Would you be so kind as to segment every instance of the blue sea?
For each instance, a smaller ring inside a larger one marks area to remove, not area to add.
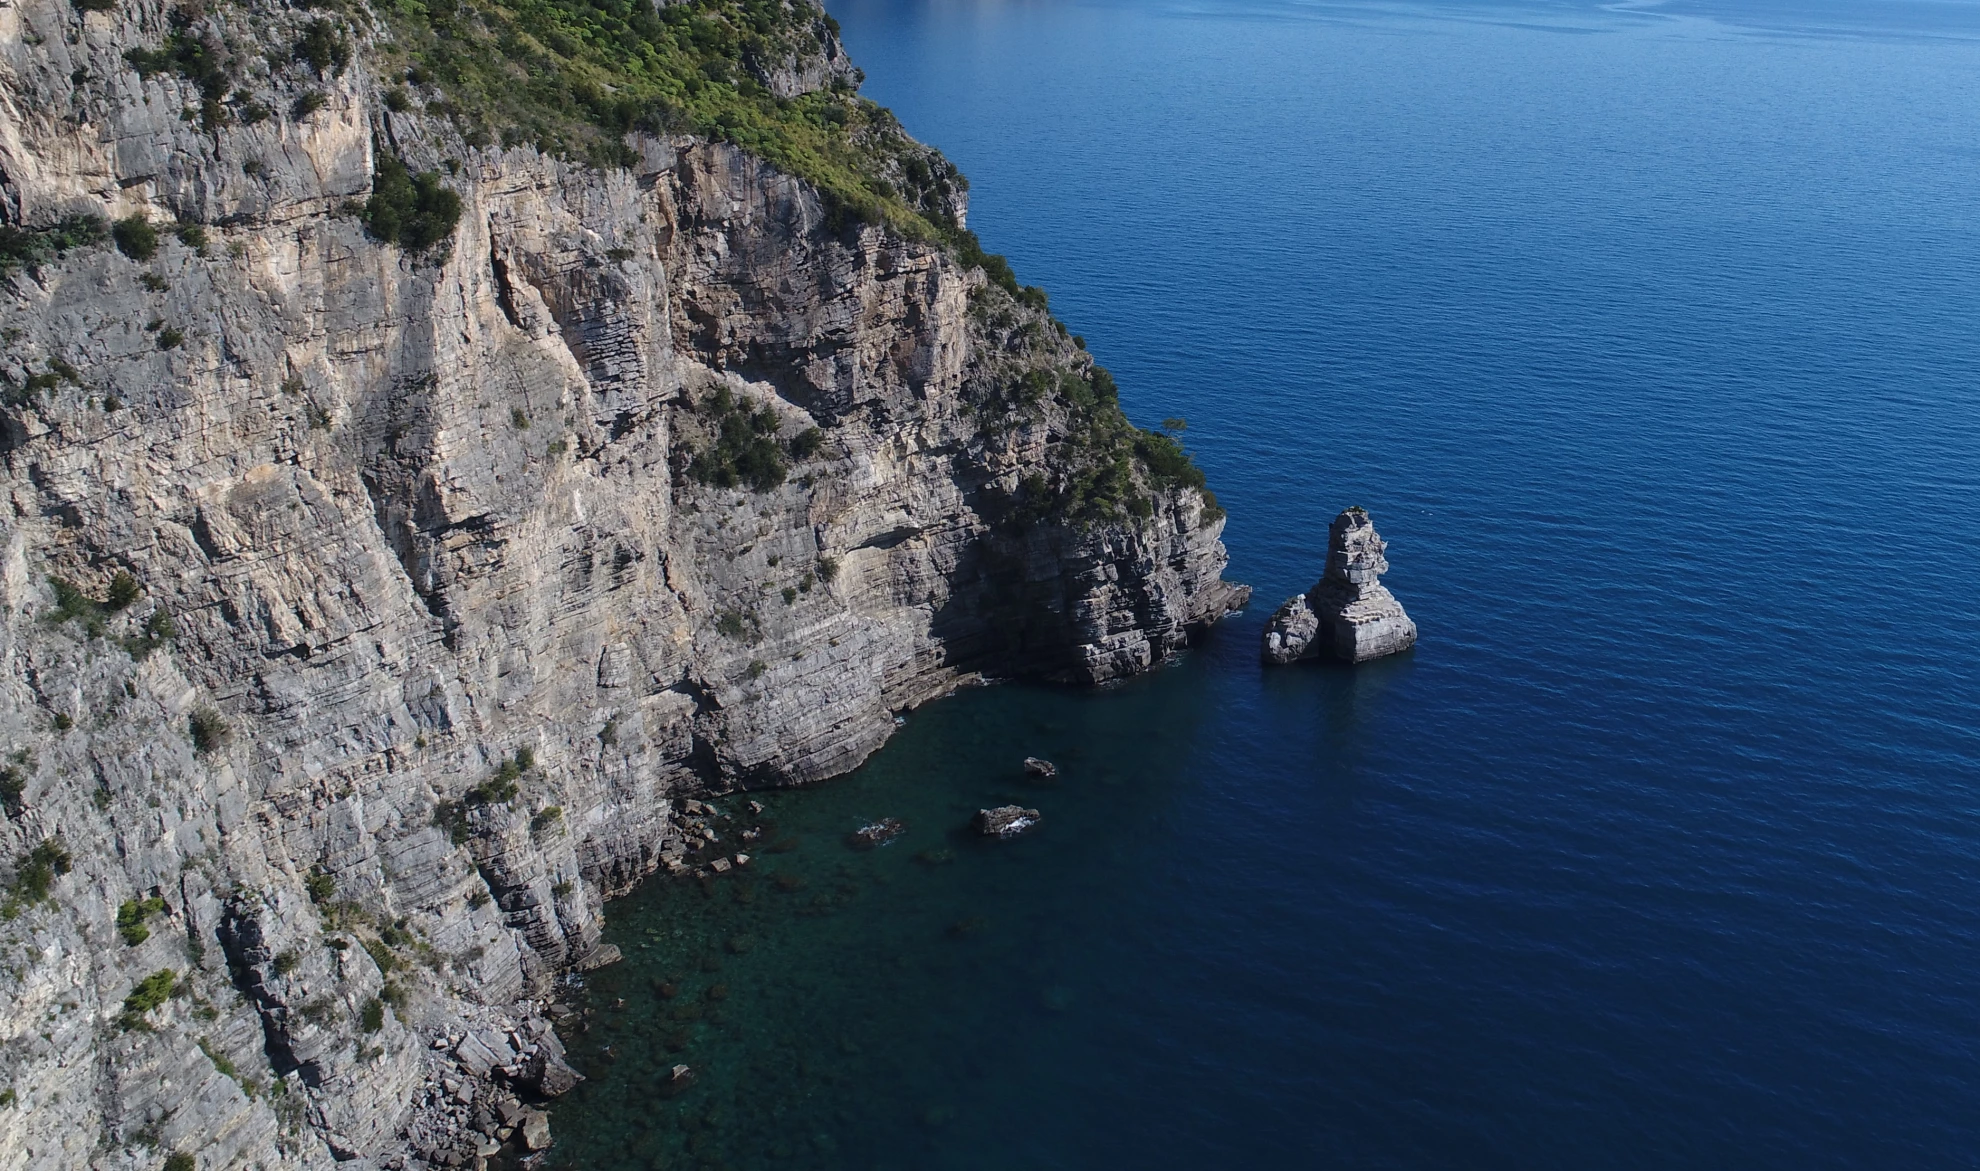
[[[1003,685],[928,705],[861,772],[812,789],[764,795],[765,846],[747,874],[705,884],[659,881],[607,910],[628,962],[596,974],[576,1058],[593,1078],[555,1114],[563,1166],[752,1168],[1954,1168],[1980,1165],[1980,4],[1951,2],[1386,4],[1240,0],[831,0],[866,89],[972,177],[972,224],[1115,373],[1137,422],[1186,417],[1188,442],[1229,512],[1230,576],[1257,586],[1256,602],[1170,670],[1098,693]],[[1331,517],[1353,503],[1371,510],[1422,644],[1391,661],[1261,671],[1257,640],[1272,606],[1318,577]],[[1037,835],[989,847],[962,832],[972,809],[1008,799],[1045,813]],[[908,823],[901,841],[857,853],[843,835],[882,815]],[[1056,784],[1026,784],[1023,756],[1058,760]],[[677,1097],[661,1092],[674,1063],[695,1076]]]

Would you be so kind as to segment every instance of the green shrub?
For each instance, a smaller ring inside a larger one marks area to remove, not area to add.
[[[34,903],[46,898],[55,878],[68,873],[72,866],[72,858],[59,835],[44,840],[32,849],[19,856],[16,862],[16,875],[12,889],[14,896],[23,902]]]
[[[481,804],[505,804],[514,799],[519,791],[517,781],[527,769],[534,766],[533,752],[526,747],[518,751],[515,758],[501,763],[492,777],[470,790],[466,795],[468,802]]]
[[[446,832],[452,844],[458,846],[466,843],[472,835],[472,829],[464,802],[442,801],[435,808],[432,824]]]
[[[78,386],[82,385],[79,373],[72,365],[58,358],[51,358],[48,362],[48,371],[42,374],[29,376],[19,388],[8,386],[5,377],[0,375],[0,387],[5,387],[4,398],[8,405],[24,407],[33,404],[36,395],[44,393],[52,397],[58,385],[65,382]]]
[[[208,244],[208,236],[203,226],[192,223],[179,223],[175,230],[175,234],[181,243],[188,247],[203,252]]]
[[[975,232],[965,229],[953,229],[945,234],[958,259],[965,267],[982,269],[992,284],[1017,297],[1021,288],[1005,256],[985,252]]]
[[[823,444],[824,434],[818,427],[814,426],[805,429],[789,441],[788,447],[793,460],[805,460],[816,454]]]
[[[1140,431],[1135,437],[1135,449],[1150,476],[1157,484],[1165,487],[1178,485],[1201,489],[1205,483],[1204,475],[1195,465],[1181,445],[1168,435]]]
[[[116,7],[116,0],[71,0],[73,8],[79,12],[104,12],[113,11]]]
[[[161,72],[171,72],[195,83],[201,95],[200,118],[204,130],[213,131],[228,122],[228,113],[223,103],[231,87],[231,66],[224,46],[217,38],[209,39],[197,35],[191,30],[188,9],[181,9],[172,15],[173,26],[159,50],[133,49],[125,52],[125,60],[146,78]]]
[[[746,483],[755,491],[766,491],[781,485],[788,474],[781,451],[774,437],[781,421],[775,409],[768,406],[753,410],[723,386],[700,404],[699,412],[710,420],[716,433],[714,445],[691,456],[687,469],[690,477],[703,484],[727,489]]]
[[[27,777],[22,770],[12,765],[0,766],[0,806],[10,818],[19,818],[25,812],[24,795]]]
[[[388,975],[398,967],[399,961],[386,944],[376,940],[367,939],[362,941],[366,953],[372,958],[382,974]]]
[[[119,251],[135,261],[148,261],[155,257],[159,243],[159,235],[155,226],[151,224],[144,213],[138,213],[132,216],[116,221],[111,230],[112,237]]]
[[[44,620],[51,625],[58,625],[73,620],[82,620],[87,624],[100,626],[104,604],[90,597],[77,586],[65,579],[51,576],[48,580],[56,601],[56,608],[45,615]]]
[[[175,1152],[167,1156],[162,1171],[196,1171],[197,1165],[195,1157],[190,1154],[182,1152]]]
[[[209,707],[202,707],[195,710],[189,718],[189,730],[196,751],[202,755],[214,752],[224,745],[231,731],[227,722],[219,712]]]
[[[334,876],[321,867],[315,867],[304,879],[305,890],[312,902],[321,905],[326,903],[333,898],[336,892],[336,884]]]
[[[60,257],[69,251],[102,243],[112,233],[108,222],[101,217],[84,215],[65,218],[51,228],[31,229],[0,225],[0,278],[21,267],[31,268]]]
[[[295,60],[307,63],[319,77],[341,73],[351,60],[351,46],[348,38],[336,24],[326,19],[315,19],[308,25],[294,47],[293,56]]]
[[[141,661],[177,635],[176,625],[166,612],[159,608],[147,620],[141,633],[124,639],[124,650],[135,660]]]
[[[361,1027],[365,1033],[376,1033],[384,1027],[384,1006],[380,999],[374,997],[367,1000],[361,1010]]]
[[[200,1037],[197,1042],[200,1048],[218,1072],[237,1082],[250,1099],[257,1097],[255,1084],[244,1077],[234,1061],[224,1053],[216,1049],[208,1037]]]
[[[163,328],[158,332],[156,341],[158,349],[165,351],[177,348],[185,341],[185,334],[177,328],[168,326]]]
[[[126,1028],[139,1027],[145,1015],[163,1004],[170,995],[177,981],[177,973],[171,969],[160,969],[141,980],[123,1002],[122,1022]]]
[[[120,570],[113,576],[104,605],[105,609],[115,612],[123,610],[139,599],[142,593],[141,588],[134,576],[127,571]]]
[[[305,120],[328,105],[328,96],[320,91],[310,90],[299,95],[291,105],[291,117],[298,121]]]
[[[293,972],[300,966],[301,960],[300,954],[293,949],[288,949],[276,955],[271,962],[271,966],[274,973],[279,976],[285,976]]]
[[[413,176],[396,156],[385,152],[376,152],[373,193],[365,205],[364,218],[368,230],[378,241],[397,245],[411,253],[421,253],[449,239],[458,221],[462,207],[459,195],[441,184],[439,172],[429,171]]]
[[[562,808],[554,805],[546,807],[540,811],[532,818],[531,827],[533,832],[540,834],[560,824],[563,816]]]
[[[722,611],[718,616],[715,626],[717,632],[727,637],[753,645],[762,640],[759,621],[754,614],[732,609]]]
[[[146,941],[150,933],[145,921],[149,916],[166,912],[167,906],[162,898],[128,899],[120,905],[116,918],[116,929],[127,946],[136,946]]]

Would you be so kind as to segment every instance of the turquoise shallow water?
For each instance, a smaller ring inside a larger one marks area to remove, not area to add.
[[[556,1113],[559,1161],[581,1167],[1966,1167],[1980,1164],[1980,590],[1980,5],[1903,3],[1440,6],[844,0],[832,5],[877,97],[972,176],[974,224],[1114,370],[1137,420],[1177,415],[1231,516],[1232,573],[1263,600],[1171,671],[1099,694],[1001,686],[930,705],[860,774],[807,791],[763,796],[778,852],[710,885],[660,882],[608,909],[628,962],[594,977],[592,1028],[574,1046],[593,1080]],[[1272,603],[1312,582],[1332,513],[1353,502],[1373,511],[1424,644],[1406,657],[1357,669],[1258,671],[1255,639]],[[1046,813],[1036,837],[991,848],[959,835],[973,808],[1012,797]],[[842,835],[880,815],[907,821],[905,839],[861,854]],[[1060,761],[1061,784],[1029,788],[1016,765],[1028,753]],[[678,1060],[698,1079],[671,1099],[658,1080]]]

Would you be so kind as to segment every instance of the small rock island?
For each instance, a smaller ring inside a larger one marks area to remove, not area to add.
[[[1284,664],[1307,658],[1332,657],[1352,664],[1400,652],[1415,644],[1418,630],[1397,599],[1378,579],[1389,567],[1384,555],[1386,547],[1365,510],[1357,506],[1342,511],[1330,525],[1328,554],[1322,578],[1307,593],[1293,596],[1280,606],[1269,621],[1264,634],[1262,653],[1266,664]]]

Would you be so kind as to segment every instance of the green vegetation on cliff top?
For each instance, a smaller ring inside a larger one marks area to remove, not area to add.
[[[378,0],[411,88],[429,112],[450,116],[472,143],[535,144],[547,151],[605,164],[629,162],[626,132],[689,132],[734,144],[819,188],[838,211],[925,240],[949,237],[954,232],[940,198],[962,182],[951,166],[907,137],[889,111],[855,94],[850,82],[790,98],[778,98],[763,84],[772,72],[795,61],[820,61],[837,23],[811,0],[695,0],[658,6],[642,0]]]

